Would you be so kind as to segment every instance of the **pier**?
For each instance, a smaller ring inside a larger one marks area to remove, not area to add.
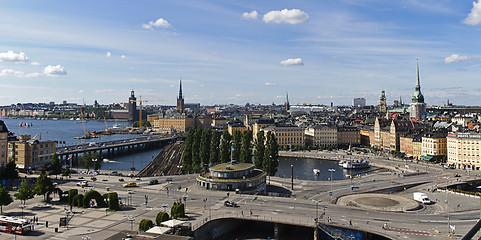
[[[127,154],[155,148],[159,148],[166,145],[171,142],[176,141],[177,136],[156,136],[155,135],[151,136],[131,139],[117,140],[113,141],[99,142],[94,144],[90,143],[78,145],[66,146],[61,147],[57,147],[56,152],[61,160],[67,160],[69,156],[72,156],[72,161],[77,161],[79,156],[87,152],[98,152],[101,158],[108,158],[113,156]]]

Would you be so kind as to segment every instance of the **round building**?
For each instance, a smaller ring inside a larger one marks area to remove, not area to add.
[[[222,190],[232,191],[237,189],[243,192],[254,192],[265,191],[266,183],[266,173],[259,169],[255,169],[254,164],[232,162],[234,163],[225,163],[216,165],[209,168],[209,172],[200,174],[196,177],[197,185],[205,189]]]

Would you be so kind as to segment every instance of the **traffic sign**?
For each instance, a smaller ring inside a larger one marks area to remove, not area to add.
[[[329,196],[332,196],[332,192],[329,192]]]

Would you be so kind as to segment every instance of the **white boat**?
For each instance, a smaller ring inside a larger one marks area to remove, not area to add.
[[[318,169],[313,169],[313,173],[316,175],[319,175],[320,174],[320,170]]]
[[[343,163],[342,167],[346,169],[357,169],[368,168],[370,167],[370,163],[367,161],[363,159],[361,160],[353,160],[347,161]]]

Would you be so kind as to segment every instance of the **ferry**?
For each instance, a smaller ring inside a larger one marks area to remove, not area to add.
[[[370,163],[364,159],[360,160],[355,160],[345,161],[342,165],[343,168],[348,169],[357,169],[368,168],[370,167]]]

